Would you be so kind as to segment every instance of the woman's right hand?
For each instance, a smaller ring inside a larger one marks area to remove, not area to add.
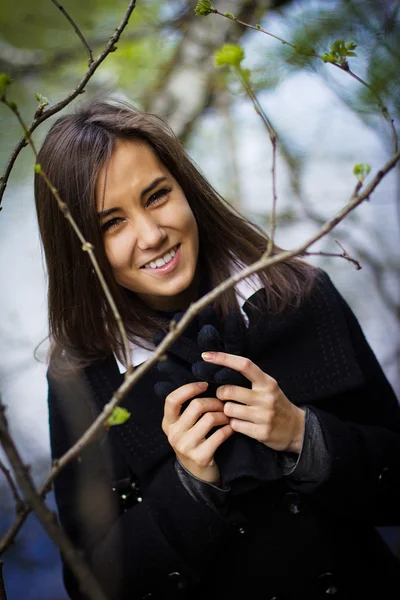
[[[166,396],[162,428],[180,463],[195,476],[210,483],[218,484],[220,480],[219,468],[214,459],[214,455],[219,446],[232,435],[233,431],[229,424],[229,419],[224,413],[224,404],[218,398],[194,398],[195,394],[203,393],[209,384],[203,382],[194,382],[181,386]],[[182,405],[191,398],[193,398],[186,409],[182,413]],[[211,430],[216,427],[218,428],[207,437]]]

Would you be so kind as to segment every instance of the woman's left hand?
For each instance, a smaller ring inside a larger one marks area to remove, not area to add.
[[[204,360],[211,363],[231,368],[239,372],[252,383],[253,388],[249,389],[234,385],[222,385],[217,390],[217,398],[224,402],[224,414],[230,418],[230,425],[233,430],[253,438],[275,450],[280,451],[300,452],[302,446],[304,433],[305,411],[290,402],[278,385],[277,381],[264,372],[255,364],[247,358],[222,352],[208,352],[201,354]]]

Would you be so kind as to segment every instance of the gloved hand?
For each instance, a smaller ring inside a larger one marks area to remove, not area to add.
[[[252,383],[235,370],[208,363],[202,360],[201,353],[205,351],[221,351],[247,357],[247,331],[239,315],[231,311],[222,323],[214,309],[210,306],[195,317],[181,335],[166,352],[167,359],[158,362],[158,370],[165,375],[167,380],[156,383],[153,389],[162,401],[175,389],[187,383],[200,380],[209,382],[208,389],[197,397],[215,397],[217,388],[225,383],[250,388]],[[242,493],[267,482],[282,478],[282,473],[277,464],[275,451],[241,434],[230,437],[218,450],[216,456],[224,483],[232,487],[232,493]],[[158,332],[153,339],[156,346],[167,336],[165,332]],[[176,323],[182,318],[183,313],[179,313],[174,316]],[[191,400],[182,406],[183,411]]]
[[[166,374],[168,378],[177,387],[196,380],[206,381],[210,384],[221,385],[227,383],[249,388],[250,383],[247,379],[235,370],[208,363],[202,360],[201,353],[207,351],[220,351],[238,355],[245,355],[245,327],[239,315],[235,311],[230,312],[222,322],[219,318],[215,309],[209,306],[195,317],[183,333],[171,346],[167,352],[167,359],[158,363],[159,371]],[[157,385],[157,390],[158,395],[169,393],[174,387]],[[166,332],[158,332],[153,339],[156,346],[166,337]],[[178,323],[184,313],[179,313],[174,316],[174,320]],[[210,386],[206,394],[211,395]]]

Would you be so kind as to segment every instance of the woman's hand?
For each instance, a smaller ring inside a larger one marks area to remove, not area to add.
[[[178,459],[187,470],[200,479],[218,485],[220,478],[219,470],[213,456],[218,448],[234,431],[229,424],[229,417],[224,414],[224,404],[216,398],[194,398],[182,413],[182,405],[197,394],[202,393],[206,390],[208,384],[204,382],[194,382],[182,386],[170,393],[166,398],[162,428],[175,452]],[[214,427],[219,427],[214,432],[210,433]]]
[[[209,362],[234,369],[246,377],[252,384],[253,388],[249,389],[234,385],[222,385],[217,390],[217,397],[224,402],[224,413],[230,420],[230,425],[233,430],[253,438],[275,450],[300,453],[303,442],[305,411],[291,403],[279,387],[278,383],[250,360],[240,356],[219,352],[207,352],[202,355],[203,359]]]

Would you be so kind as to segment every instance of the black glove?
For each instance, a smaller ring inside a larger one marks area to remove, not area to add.
[[[207,363],[201,359],[201,352],[206,351],[221,351],[246,357],[246,330],[238,314],[234,312],[229,313],[222,323],[213,307],[208,307],[193,320],[178,339],[170,347],[166,353],[168,359],[158,362],[158,369],[169,380],[156,383],[154,387],[156,393],[162,400],[175,389],[187,383],[200,380],[209,382],[208,388],[196,397],[216,397],[216,390],[220,385],[228,383],[250,388],[252,383],[235,370]],[[216,459],[221,471],[221,476],[223,483],[230,486],[233,494],[240,494],[265,483],[282,477],[282,473],[277,464],[275,451],[256,441],[241,434],[237,433],[223,443],[216,453]],[[159,331],[153,338],[155,345],[159,344],[167,334]],[[183,313],[178,313],[173,317],[177,323],[182,318]],[[191,400],[182,405],[183,411]]]
[[[203,361],[200,353],[207,351],[219,351],[239,355],[245,355],[245,327],[241,318],[235,311],[230,312],[222,323],[215,310],[210,306],[196,316],[183,333],[170,347],[167,351],[167,360],[158,363],[159,370],[167,375],[177,386],[198,380],[221,385],[228,383],[244,387],[250,387],[250,382],[242,375],[235,370]],[[166,332],[157,332],[153,339],[156,346],[166,337]],[[174,320],[178,323],[184,313],[179,313],[174,316]],[[191,370],[193,378],[183,372],[185,367]]]

